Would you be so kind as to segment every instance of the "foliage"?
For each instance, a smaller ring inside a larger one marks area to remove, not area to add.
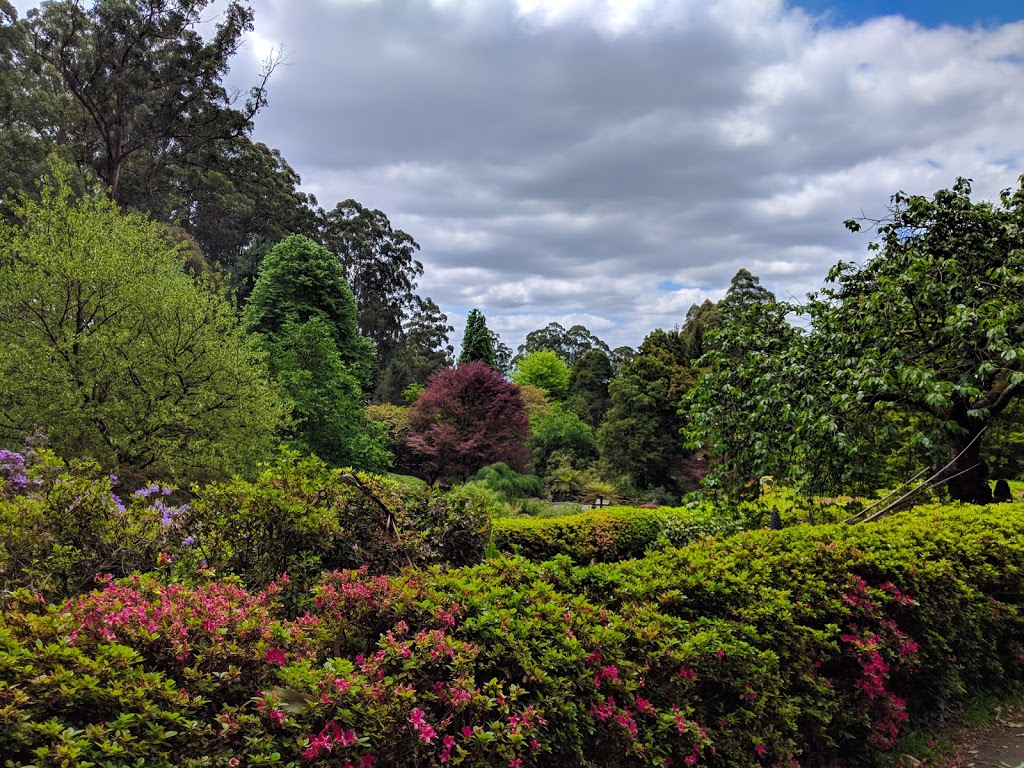
[[[327,575],[312,590],[309,613],[288,620],[280,616],[281,583],[255,594],[218,581],[187,588],[146,578],[107,584],[100,590],[60,605],[44,606],[25,593],[7,595],[0,617],[0,679],[5,681],[0,751],[14,768],[73,759],[122,764],[127,753],[153,764],[331,765],[341,763],[389,768],[414,764],[631,766],[644,762],[723,766],[816,765],[842,758],[866,761],[892,744],[910,716],[926,716],[978,693],[995,692],[1021,677],[1021,615],[1024,509],[1014,504],[993,515],[981,510],[930,509],[871,526],[802,528],[752,533],[620,563],[574,567],[564,558],[541,564],[503,558],[466,570],[418,572],[387,579],[351,570]]]
[[[198,489],[187,513],[182,519],[181,531],[193,541],[178,554],[196,567],[201,561],[221,573],[240,575],[251,586],[263,587],[285,571],[297,580],[313,578],[323,569],[363,567],[374,573],[394,571],[407,565],[441,563],[460,565],[478,562],[489,537],[489,520],[483,508],[457,492],[446,494],[425,486],[416,488],[375,475],[331,469],[315,458],[283,450],[276,463],[265,465],[254,482],[239,479]]]
[[[449,478],[464,479],[483,467],[500,461],[521,472],[529,460],[529,451],[525,443],[529,433],[529,423],[518,388],[481,361],[474,361],[435,373],[410,410],[408,444],[419,463],[417,472],[430,482]]]
[[[718,327],[722,320],[722,310],[718,304],[706,299],[702,304],[695,304],[691,306],[687,313],[680,335],[685,346],[685,354],[690,364],[694,364],[708,351],[707,342],[707,337],[709,333]]]
[[[572,368],[568,389],[568,404],[582,419],[595,429],[600,425],[611,404],[609,393],[609,385],[614,373],[608,355],[600,350],[590,350],[582,355]]]
[[[597,457],[597,446],[593,429],[576,414],[557,402],[545,412],[532,418],[530,422],[531,433],[528,444],[535,456],[535,464],[537,473],[543,476],[547,471],[549,459],[556,454],[568,455],[574,464],[579,465],[587,462]]]
[[[492,369],[496,368],[494,337],[486,325],[486,319],[479,309],[474,308],[468,313],[458,364],[462,364],[480,360]]]
[[[327,322],[320,316],[313,316],[302,324],[286,321],[279,334],[265,340],[271,372],[293,404],[294,421],[290,432],[292,445],[302,451],[315,454],[334,466],[354,467],[371,471],[380,471],[390,464],[392,457],[385,445],[385,435],[375,422],[369,418],[363,403],[359,384],[343,362]]]
[[[392,359],[383,370],[375,394],[377,401],[408,404],[416,399],[405,397],[410,387],[421,388],[434,372],[453,365],[453,349],[448,340],[454,329],[448,323],[448,318],[430,298],[422,299],[414,296],[414,308],[406,317],[402,339]]]
[[[499,550],[540,562],[559,556],[568,556],[578,563],[597,562],[610,562],[641,557],[659,538],[664,530],[666,514],[661,510],[638,509],[630,507],[609,507],[601,510],[587,511],[575,515],[549,518],[520,517],[495,520],[493,530],[494,544]]]
[[[521,395],[528,415],[530,419],[544,414],[550,409],[551,405],[544,392],[535,386],[527,385],[519,386]]]
[[[60,106],[48,115],[54,124],[39,127],[39,135],[72,143],[82,163],[94,170],[116,202],[133,206],[133,197],[147,186],[167,186],[172,172],[199,161],[210,149],[250,132],[252,118],[265,102],[262,83],[251,91],[243,109],[236,109],[222,81],[228,70],[228,61],[241,45],[244,34],[252,28],[253,12],[238,2],[228,3],[208,42],[195,29],[204,19],[209,0],[186,2],[175,0],[157,5],[129,0],[116,0],[88,6],[70,2],[48,3],[28,17],[27,27],[31,48],[23,52],[22,66],[37,76],[31,85],[40,98],[58,98]]]
[[[593,350],[609,353],[609,347],[582,325],[575,325],[567,330],[557,322],[551,322],[545,328],[532,331],[527,334],[524,344],[518,347],[514,363],[517,367],[522,360],[530,354],[544,350],[553,352],[570,367],[574,366],[584,354]]]
[[[22,200],[15,208],[17,223],[0,226],[0,403],[0,432],[10,439],[42,429],[51,436],[53,448],[63,456],[91,455],[106,465],[160,476],[200,478],[247,470],[268,450],[286,412],[277,391],[272,387],[260,352],[238,327],[233,308],[209,277],[185,275],[182,244],[170,240],[165,227],[133,214],[121,214],[113,203],[96,193],[74,200],[62,169],[55,169],[55,178],[40,185],[40,201]]]
[[[611,406],[597,435],[602,462],[610,476],[625,476],[639,489],[661,486],[675,486],[682,463],[687,454],[679,433],[685,422],[678,412],[681,397],[694,383],[689,369],[678,364],[663,350],[657,349],[649,354],[641,354],[623,368],[609,386]]]
[[[731,280],[730,285],[721,303],[720,308],[723,314],[728,315],[745,312],[760,306],[768,306],[777,303],[777,298],[772,292],[760,284],[760,279],[744,268],[740,268]]]
[[[806,379],[803,368],[790,362],[785,355],[801,342],[799,333],[786,322],[789,305],[774,303],[730,312],[708,339],[709,351],[697,362],[702,371],[696,386],[683,403],[688,409],[687,433],[692,447],[705,447],[713,459],[705,485],[729,496],[743,498],[760,495],[760,488],[755,481],[761,476],[771,475],[781,482],[798,483],[797,454],[792,445],[797,436],[790,402]]]
[[[60,599],[89,588],[96,573],[109,573],[119,577],[156,567],[158,554],[169,542],[177,547],[174,525],[182,509],[167,497],[172,489],[155,484],[122,500],[113,490],[119,479],[103,471],[94,460],[74,459],[66,463],[40,444],[30,444],[20,452],[0,450],[0,593],[26,587],[51,599]]]
[[[357,323],[357,308],[354,296],[345,279],[339,262],[331,252],[304,236],[292,235],[275,246],[262,262],[259,275],[243,314],[244,324],[249,331],[262,334],[272,340],[284,332],[288,323],[304,323],[313,318],[321,318],[330,332],[342,362],[362,387],[368,384],[372,365],[373,350],[371,342],[359,334]]]
[[[541,390],[550,401],[559,401],[564,399],[567,393],[570,375],[570,368],[555,352],[548,350],[539,350],[527,354],[519,359],[512,373],[512,381],[520,386],[534,386]]]
[[[253,13],[245,4],[173,1],[107,0],[101,3],[49,2],[6,29],[12,39],[0,46],[10,56],[13,77],[0,79],[0,98],[7,107],[1,130],[0,188],[30,192],[45,168],[44,158],[52,153],[75,165],[85,179],[98,179],[118,205],[186,231],[210,261],[231,273],[234,287],[247,294],[246,281],[266,246],[291,233],[316,234],[315,199],[297,190],[301,179],[278,152],[250,139],[253,118],[265,103],[265,86],[276,62],[268,61],[255,86],[241,97],[224,83],[231,62],[252,27]]]
[[[515,499],[533,496],[539,496],[541,492],[541,481],[536,475],[524,475],[513,470],[506,464],[499,462],[481,469],[469,478],[467,482],[478,482],[490,489],[501,493],[508,498]]]
[[[380,368],[387,368],[404,337],[403,323],[407,314],[416,307],[416,279],[423,274],[422,264],[413,257],[420,247],[411,236],[402,230],[395,230],[383,211],[368,209],[356,201],[349,199],[339,203],[324,215],[322,238],[326,246],[340,261],[346,281],[353,291],[358,308],[358,327],[361,334],[374,342]]]
[[[809,308],[819,367],[844,385],[834,397],[836,407],[848,411],[892,409],[924,415],[912,440],[948,460],[962,454],[949,471],[963,474],[949,481],[951,497],[964,501],[978,497],[985,474],[980,459],[982,445],[981,430],[1005,411],[1024,381],[1024,247],[1021,224],[1024,201],[1024,179],[1017,190],[1003,192],[1000,203],[972,202],[970,181],[958,178],[952,189],[938,191],[933,198],[902,193],[893,195],[889,217],[876,228],[881,241],[870,246],[875,255],[862,266],[841,262],[828,273],[830,286],[811,298]],[[856,231],[861,224],[851,220],[846,225]]]
[[[402,406],[385,403],[367,406],[367,415],[370,420],[377,424],[384,434],[384,446],[394,457],[393,462],[396,470],[405,471],[411,464],[411,457],[408,452],[407,443],[409,435],[409,407]]]

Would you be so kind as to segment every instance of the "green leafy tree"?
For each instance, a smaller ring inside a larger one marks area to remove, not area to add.
[[[537,474],[543,476],[547,472],[549,459],[556,454],[568,455],[578,467],[597,458],[597,445],[593,429],[576,414],[557,402],[542,413],[530,419],[531,434],[529,445],[535,456],[535,469]]]
[[[941,190],[931,198],[901,192],[893,196],[888,217],[876,225],[880,240],[871,246],[873,256],[862,266],[840,261],[828,274],[828,286],[812,298],[808,308],[821,370],[829,370],[836,385],[834,404],[846,412],[891,410],[923,415],[913,439],[947,461],[959,456],[950,470],[949,492],[954,499],[966,501],[984,497],[983,429],[1002,415],[1021,391],[1024,374],[1024,179],[1018,189],[1004,191],[999,203],[972,201],[970,181],[960,178],[951,189]],[[861,223],[851,220],[846,225],[856,232]]]
[[[205,18],[209,0],[109,0],[88,5],[72,0],[45,3],[40,10],[31,12],[26,22],[31,49],[24,64],[39,74],[34,86],[42,92],[59,90],[68,96],[67,108],[54,115],[61,123],[53,127],[60,140],[73,145],[81,163],[93,169],[116,202],[133,206],[132,196],[150,186],[167,184],[169,172],[199,162],[210,148],[248,134],[253,116],[265,104],[264,81],[251,90],[246,103],[237,109],[223,83],[230,61],[254,23],[252,11],[238,2],[228,2],[209,40],[204,40],[196,28]]]
[[[287,323],[304,323],[315,317],[322,318],[329,329],[342,361],[362,387],[369,383],[373,351],[372,342],[360,335],[357,326],[357,308],[355,299],[345,280],[338,260],[330,251],[302,235],[292,235],[274,247],[263,261],[259,275],[243,314],[244,325],[251,332],[258,332],[272,338],[279,336]]]
[[[474,361],[480,360],[493,369],[496,365],[494,341],[494,337],[486,324],[486,318],[479,309],[475,308],[468,313],[460,355],[458,361],[460,365]]]
[[[611,404],[597,435],[601,458],[608,475],[627,478],[639,489],[659,487],[673,488],[678,485],[677,476],[687,452],[680,434],[685,419],[678,413],[681,396],[692,387],[694,382],[689,369],[678,365],[664,350],[656,349],[648,354],[640,354],[620,371],[608,386]]]
[[[575,325],[567,330],[558,322],[551,322],[544,328],[532,331],[527,336],[524,343],[518,347],[517,354],[514,363],[531,353],[543,350],[554,351],[569,367],[573,366],[582,355],[591,350],[598,349],[608,354],[609,350],[607,345],[582,325]]]
[[[608,355],[603,351],[595,349],[587,352],[577,361],[571,372],[568,394],[568,400],[575,412],[592,427],[597,428],[603,420],[610,405],[609,386],[613,376],[613,371]]]
[[[519,386],[533,385],[543,391],[549,400],[563,400],[567,393],[570,376],[570,368],[555,352],[548,350],[540,350],[521,357],[512,373],[512,380]]]
[[[420,247],[408,233],[393,228],[383,211],[367,209],[352,198],[339,203],[324,215],[322,238],[325,245],[339,258],[347,281],[353,290],[358,306],[358,325],[361,333],[375,343],[381,371],[385,369],[394,356],[403,338],[403,320],[416,306],[416,279],[423,274],[422,264],[413,257]]]
[[[290,431],[291,441],[301,452],[314,454],[333,466],[353,467],[370,471],[382,471],[389,465],[391,457],[385,448],[386,440],[383,429],[369,418],[362,399],[359,383],[342,360],[329,325],[322,316],[314,316],[303,323],[286,322],[280,332],[266,340],[271,371],[292,402],[294,422]]]
[[[771,303],[729,308],[725,318],[710,336],[707,351],[697,362],[702,371],[695,387],[685,398],[684,407],[690,411],[685,430],[691,448],[705,448],[712,460],[710,472],[703,484],[731,498],[755,497],[760,494],[759,478],[771,474],[779,484],[799,484],[801,470],[795,449],[797,422],[791,399],[795,393],[795,378],[808,369],[788,357],[801,342],[799,332],[785,320],[791,308],[786,304]],[[806,376],[799,377],[802,384],[807,384]]]
[[[39,201],[24,200],[13,208],[17,224],[0,225],[0,428],[9,437],[42,429],[62,456],[92,455],[108,466],[121,466],[157,476],[195,479],[245,470],[269,448],[286,410],[268,375],[259,351],[238,326],[233,307],[209,280],[184,273],[184,248],[169,237],[167,228],[137,215],[122,215],[114,203],[97,193],[74,200],[62,169],[39,188]]]

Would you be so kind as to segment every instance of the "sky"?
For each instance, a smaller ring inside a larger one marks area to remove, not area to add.
[[[680,326],[691,304],[721,298],[738,268],[748,268],[781,298],[798,300],[821,286],[829,267],[840,259],[864,261],[870,234],[851,235],[841,223],[852,216],[882,217],[894,192],[930,194],[964,176],[973,179],[976,198],[992,198],[1018,182],[1024,151],[1024,3],[952,0],[860,1],[708,0],[252,0],[257,26],[229,75],[239,87],[253,82],[261,60],[274,48],[285,56],[270,82],[269,105],[256,119],[255,138],[279,149],[326,209],[349,197],[379,210],[418,241],[425,271],[418,291],[435,299],[457,329],[452,342],[458,348],[466,313],[476,306],[513,350],[529,331],[553,322],[584,325],[612,346],[636,346],[651,329]]]

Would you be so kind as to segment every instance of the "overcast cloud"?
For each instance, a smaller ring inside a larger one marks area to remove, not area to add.
[[[273,74],[268,108],[257,117],[256,138],[280,149],[325,208],[350,196],[385,213],[420,243],[425,271],[419,292],[434,297],[457,327],[457,348],[466,311],[478,306],[513,350],[527,332],[550,322],[583,323],[612,345],[637,345],[649,329],[680,325],[691,303],[720,298],[736,270],[746,266],[781,297],[800,297],[819,286],[829,267],[841,258],[864,260],[868,238],[846,233],[841,221],[861,213],[880,215],[896,190],[929,194],[963,176],[974,178],[977,195],[991,197],[1017,182],[1024,145],[1024,24],[929,28],[895,15],[847,25],[771,0],[254,0],[257,30],[231,76],[239,83],[249,79],[272,45],[284,48],[288,61]]]

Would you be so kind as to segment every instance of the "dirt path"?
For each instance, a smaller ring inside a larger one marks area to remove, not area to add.
[[[958,729],[951,735],[958,747],[958,761],[952,765],[967,768],[1024,768],[1024,702],[1019,702],[1010,708],[1004,709],[997,708],[995,720],[990,725],[978,728],[968,728]]]

